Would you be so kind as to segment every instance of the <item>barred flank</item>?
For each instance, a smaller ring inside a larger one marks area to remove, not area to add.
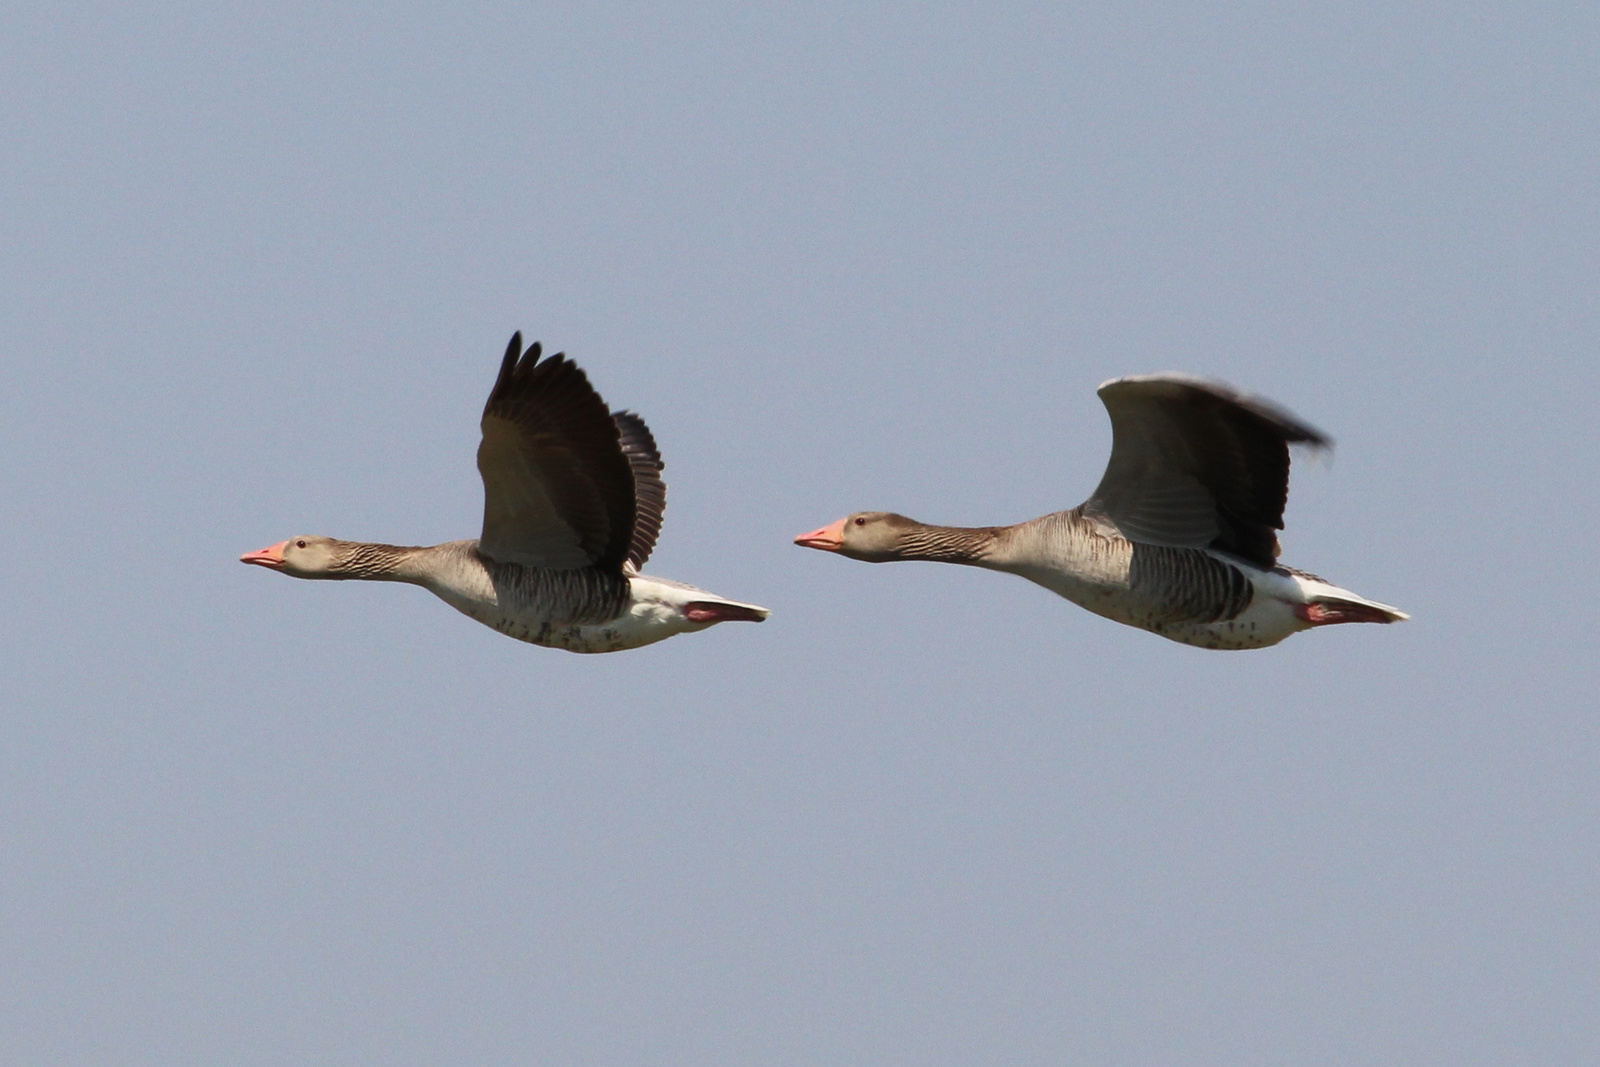
[[[1165,547],[1134,543],[1128,578],[1130,589],[1137,598],[1157,606],[1167,621],[1209,623],[1233,619],[1248,607],[1253,597],[1253,586],[1240,569],[1216,558],[1201,549]]]
[[[568,625],[598,624],[617,618],[628,608],[629,580],[619,573],[602,572],[594,568],[560,569],[528,567],[517,564],[506,564],[480,557],[486,566],[498,599],[504,608],[515,613],[541,614],[552,623]]]

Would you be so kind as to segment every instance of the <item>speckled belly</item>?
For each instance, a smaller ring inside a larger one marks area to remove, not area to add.
[[[1120,574],[1110,569],[1088,576],[1068,575],[1056,570],[1019,567],[1012,570],[1098,615],[1182,643],[1210,649],[1237,650],[1272,646],[1306,626],[1283,600],[1257,587],[1252,573],[1202,550],[1136,545]]]
[[[1233,619],[1207,623],[1154,621],[1134,624],[1168,639],[1193,646],[1216,650],[1245,650],[1273,646],[1294,633],[1307,628],[1306,624],[1295,616],[1290,604],[1274,597],[1263,595],[1257,597],[1248,608]]]
[[[467,614],[504,635],[533,644],[583,654],[608,653],[641,647],[689,630],[701,628],[655,604],[635,601],[616,618],[596,623],[576,624],[502,612],[490,605],[457,606]]]

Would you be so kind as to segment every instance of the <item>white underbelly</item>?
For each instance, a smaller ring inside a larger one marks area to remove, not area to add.
[[[669,595],[678,589],[642,575],[631,579],[629,602],[622,614],[602,622],[577,624],[564,620],[555,620],[535,606],[501,600],[487,576],[472,572],[450,584],[441,582],[428,586],[433,593],[462,613],[500,633],[520,641],[578,653],[606,653],[641,647],[681,633],[702,629],[710,624],[693,622],[674,606]]]
[[[1308,624],[1296,616],[1291,604],[1256,587],[1254,598],[1249,606],[1234,619],[1209,623],[1146,623],[1143,628],[1173,641],[1214,650],[1240,650],[1269,647],[1280,642],[1292,634],[1308,628]]]
[[[480,601],[455,602],[445,598],[465,614],[504,635],[533,644],[579,653],[602,653],[626,650],[654,643],[689,629],[680,615],[658,604],[633,602],[625,612],[616,618],[599,623],[577,624],[553,621],[534,612],[506,612],[497,604]]]
[[[1295,579],[1238,565],[1236,561],[1226,560],[1246,575],[1254,590],[1250,604],[1234,619],[1216,622],[1173,622],[1164,613],[1164,605],[1140,602],[1131,594],[1124,575],[1106,574],[1087,579],[1052,568],[1015,567],[1010,570],[1102,617],[1156,634],[1177,642],[1215,650],[1237,650],[1268,647],[1309,626],[1293,611],[1293,604],[1305,599]]]

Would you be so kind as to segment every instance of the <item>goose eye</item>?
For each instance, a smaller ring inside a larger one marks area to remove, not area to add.
[[[854,519],[854,524],[857,526],[865,526],[865,519],[862,517],[858,517]]]
[[[300,539],[295,542],[297,547],[302,549],[306,547],[306,540]]]

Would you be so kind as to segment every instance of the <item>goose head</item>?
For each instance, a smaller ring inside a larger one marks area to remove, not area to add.
[[[339,573],[349,556],[348,545],[333,538],[307,535],[293,538],[241,556],[240,562],[266,567],[295,577],[311,579],[344,577]]]
[[[812,532],[796,537],[794,543],[800,546],[835,552],[850,558],[871,562],[891,561],[903,558],[907,534],[922,527],[916,521],[899,514],[884,512],[857,512]]]

